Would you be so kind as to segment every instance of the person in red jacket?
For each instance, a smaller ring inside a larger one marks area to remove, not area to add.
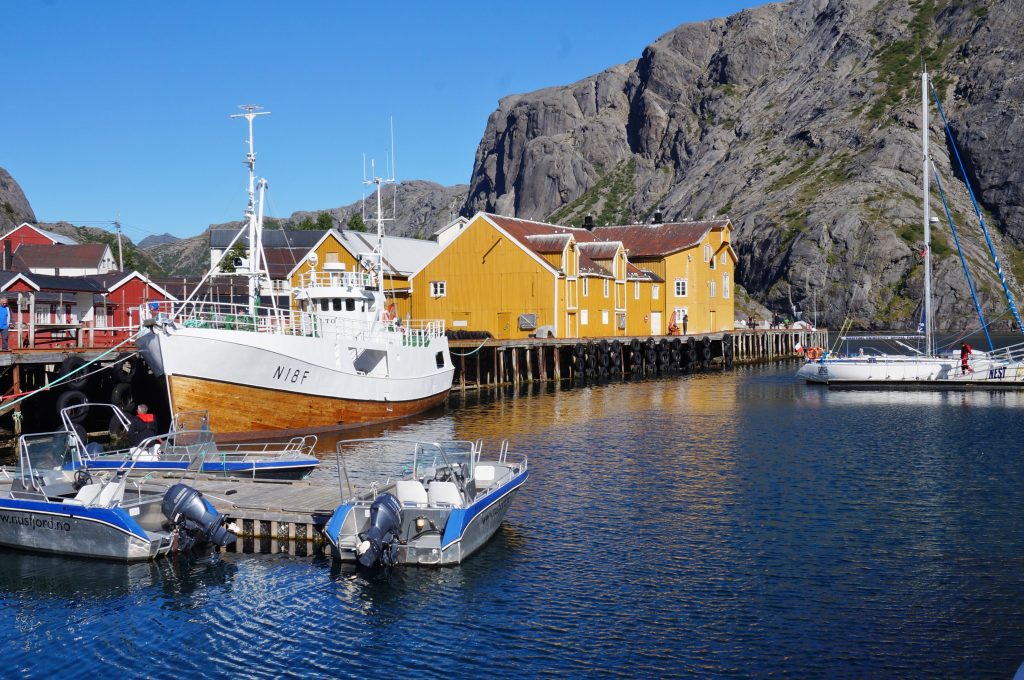
[[[962,343],[960,353],[962,375],[964,375],[971,371],[969,364],[969,359],[971,351],[970,345],[966,343]]]
[[[156,423],[154,415],[148,412],[148,407],[145,403],[137,405],[137,413],[130,423],[128,430],[128,439],[130,446],[136,447],[146,439],[157,436],[156,427]]]

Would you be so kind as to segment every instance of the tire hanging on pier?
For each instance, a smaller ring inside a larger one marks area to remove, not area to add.
[[[119,383],[112,389],[110,397],[110,402],[115,405],[128,415],[131,416],[130,409],[135,404],[130,383]]]
[[[88,403],[88,397],[84,392],[73,389],[69,389],[59,395],[56,401],[56,408],[58,417],[65,408],[76,406]],[[82,423],[86,418],[90,409],[86,408],[77,408],[69,412],[69,418],[72,423]]]
[[[121,383],[131,383],[139,371],[139,358],[132,353],[121,353],[117,358],[112,370],[115,380]]]
[[[58,369],[57,376],[61,377],[65,376],[82,367],[86,364],[85,360],[76,355],[72,355],[65,358]],[[64,382],[64,385],[75,390],[80,390],[87,386],[88,376],[84,375],[85,371],[78,371],[70,378]]]

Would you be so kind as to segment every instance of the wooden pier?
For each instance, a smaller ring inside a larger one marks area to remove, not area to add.
[[[656,375],[677,374],[728,368],[735,364],[747,364],[798,356],[795,347],[828,347],[828,330],[782,329],[725,332],[704,335],[575,339],[532,338],[521,340],[450,340],[452,359],[456,369],[453,389],[462,391],[504,385],[601,377],[640,377]]]
[[[340,503],[341,493],[338,484],[320,480],[314,481],[258,480],[210,475],[184,476],[155,476],[151,479],[157,483],[170,485],[183,482],[199,490],[228,522],[235,523],[238,541],[225,547],[228,552],[287,554],[299,556],[323,555],[330,552],[330,547],[323,534],[323,527]]]

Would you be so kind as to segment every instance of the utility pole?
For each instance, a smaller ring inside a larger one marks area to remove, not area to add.
[[[119,271],[124,271],[123,257],[123,253],[121,231],[121,226],[119,219],[114,221],[114,226],[115,224],[117,234],[118,252],[118,257]]]

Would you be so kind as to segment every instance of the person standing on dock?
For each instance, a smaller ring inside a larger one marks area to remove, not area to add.
[[[9,351],[9,338],[10,316],[10,311],[8,308],[8,299],[5,297],[0,297],[0,340],[2,340],[2,351],[5,352]]]
[[[682,329],[683,335],[687,335],[688,321],[688,314],[684,313],[682,320]]]

